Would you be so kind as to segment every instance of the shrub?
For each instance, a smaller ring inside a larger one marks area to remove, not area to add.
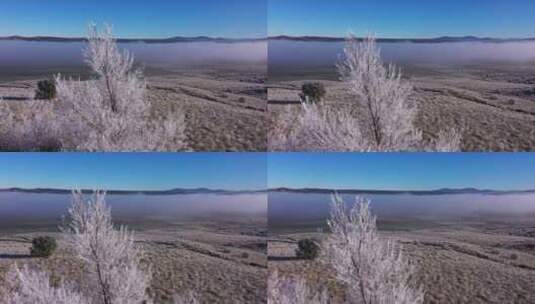
[[[321,101],[324,96],[325,96],[326,92],[324,85],[321,83],[317,82],[315,83],[307,83],[303,84],[301,88],[302,92],[301,96],[303,100],[309,100],[310,102],[314,102],[316,103]]]
[[[272,304],[323,304],[330,303],[328,294],[325,289],[318,291],[310,287],[305,278],[300,276],[294,277],[284,277],[279,275],[277,270],[270,272],[268,278],[267,303]]]
[[[29,100],[23,103],[18,103],[15,105],[10,105],[5,101],[0,101],[0,149],[4,151],[22,151],[26,152],[33,151],[39,151],[54,152],[62,149],[61,137],[64,130],[58,122],[57,115],[54,109],[55,104],[44,100]]]
[[[47,236],[42,236],[40,237],[34,238],[32,241],[32,246],[30,250],[30,252],[32,256],[43,257],[47,257],[51,256],[57,247],[57,245],[56,241],[53,237]]]
[[[358,119],[353,116],[351,112],[328,106],[302,102],[299,109],[289,109],[282,113],[274,119],[268,133],[268,145],[270,151],[326,151],[331,152],[335,151],[339,152],[348,151],[368,151],[372,149],[368,141],[362,136]]]
[[[302,239],[304,240],[299,240],[298,245],[298,249],[296,249],[296,254],[298,258],[308,259],[310,260],[314,259],[318,256],[319,252],[320,249],[318,245],[314,240],[308,239]]]
[[[7,287],[8,292],[4,295],[0,294],[0,303],[9,304],[42,304],[46,303],[65,304],[85,304],[94,303],[81,294],[77,288],[71,284],[62,280],[56,284],[51,284],[51,275],[38,268],[29,268],[28,265],[21,267],[15,264],[7,273],[4,282]]]
[[[37,85],[38,87],[35,93],[35,99],[48,99],[46,100],[54,99],[56,96],[56,87],[54,82],[50,80],[41,80],[43,81],[39,81]]]

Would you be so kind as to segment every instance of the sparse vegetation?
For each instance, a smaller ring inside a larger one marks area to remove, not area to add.
[[[317,258],[319,254],[320,250],[320,246],[314,240],[310,239],[303,239],[298,241],[298,247],[296,250],[296,256],[299,258],[312,260]]]
[[[32,256],[41,257],[48,257],[52,255],[56,249],[57,248],[57,244],[55,239],[49,236],[40,236],[42,237],[37,237],[32,240],[32,246],[30,249],[30,253]]]
[[[35,93],[35,99],[43,99],[50,100],[55,98],[57,94],[55,83],[54,81],[48,80],[41,80],[43,81],[39,81],[37,85],[38,87]]]

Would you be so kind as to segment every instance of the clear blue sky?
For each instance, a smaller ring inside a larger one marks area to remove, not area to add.
[[[33,188],[44,187],[70,189],[74,188],[103,189],[162,190],[178,187],[185,188],[203,187],[234,190],[253,190],[266,188],[266,155],[261,153],[94,153],[0,153],[0,188],[13,187]]]
[[[201,35],[234,38],[248,38],[265,37],[267,29],[267,0],[92,0],[88,1],[68,0],[1,0],[0,5],[0,36],[13,35],[35,36],[42,35],[77,37],[85,36],[87,25],[90,21],[113,24],[116,36],[126,38],[159,38],[175,36],[197,36]]]
[[[535,153],[351,153],[298,153],[276,154],[268,155],[268,184],[270,188],[281,187],[301,188],[306,187],[320,187],[334,189],[348,188],[359,189],[381,189],[428,190],[448,187],[453,188],[475,187],[482,189],[510,190],[535,189]]]
[[[378,37],[393,38],[424,38],[442,36],[462,36],[469,35],[499,37],[535,37],[535,0],[516,0],[512,1],[498,0],[338,0],[334,1],[318,0],[269,0],[268,7],[268,34],[271,36],[284,34],[297,36],[304,35],[343,36],[351,31],[359,35],[373,33]]]

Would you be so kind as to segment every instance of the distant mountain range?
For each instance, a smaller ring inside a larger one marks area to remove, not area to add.
[[[242,38],[238,39],[202,36],[192,37],[187,37],[175,36],[177,37],[161,38],[120,38],[116,40],[121,43],[169,43],[192,42],[205,42],[228,43],[250,42],[265,41],[265,38]],[[81,37],[64,37],[42,36],[19,36],[15,35],[11,36],[0,37],[0,41],[4,40],[23,41],[31,41],[54,42],[84,42],[88,39]]]
[[[532,193],[535,194],[535,189],[523,190],[492,190],[488,189],[466,188],[450,189],[452,188],[440,188],[442,189],[430,190],[384,190],[362,189],[337,189],[336,192],[343,194],[400,194],[423,195],[440,195],[463,194],[487,194],[492,195],[515,194],[528,194]],[[296,189],[290,188],[275,188],[268,190],[271,192],[281,192],[304,193],[309,193],[326,194],[333,193],[334,189],[318,188],[300,188]]]
[[[330,42],[340,42],[345,40],[345,37],[311,36],[293,36],[281,35],[279,36],[273,36],[266,38],[228,38],[203,36],[191,37],[184,37],[180,36],[165,38],[120,38],[116,40],[121,43],[169,43],[192,42],[206,42],[227,43],[254,42],[272,40],[305,41]],[[377,38],[377,42],[388,42],[435,43],[460,42],[487,42],[492,43],[515,42],[535,42],[535,37],[527,38],[498,38],[467,36],[458,37],[446,36],[432,38]],[[43,36],[21,36],[16,35],[10,36],[0,37],[0,41],[5,40],[33,41],[54,42],[84,42],[87,38],[79,37],[65,37]],[[356,38],[361,40],[365,38]]]
[[[106,194],[125,195],[139,194],[146,195],[165,195],[188,194],[242,194],[261,193],[266,191],[264,190],[224,190],[220,189],[198,188],[174,188],[176,189],[162,190],[107,190]],[[7,188],[3,189],[0,189],[0,192],[8,192],[31,193],[56,194],[70,194],[72,190],[68,189],[40,188],[27,189],[23,188]],[[94,191],[90,189],[82,189],[81,191],[88,194]]]
[[[460,37],[442,36],[443,37],[429,38],[376,38],[377,42],[386,42],[397,43],[401,42],[422,43],[437,43],[460,42],[484,42],[493,43],[516,42],[535,42],[535,37],[527,38],[491,38],[487,37],[465,36]],[[269,40],[307,41],[315,42],[340,42],[346,39],[343,37],[311,36],[290,36],[282,35],[280,36],[275,36],[269,37]],[[358,40],[363,40],[364,38],[359,37]]]
[[[231,190],[200,188],[177,188],[166,190],[111,190],[105,191],[109,194],[124,195],[140,194],[147,195],[166,195],[189,194],[246,194],[276,192],[305,193],[328,194],[333,193],[335,189],[319,188],[288,188],[282,187],[280,188],[273,188],[266,190]],[[336,192],[343,194],[400,194],[423,195],[440,195],[463,194],[486,194],[493,195],[516,194],[535,194],[535,189],[521,190],[499,190],[468,188],[443,188],[432,190],[384,190],[362,189],[336,189]],[[3,188],[0,192],[38,193],[55,194],[70,194],[72,190],[67,189],[39,188],[28,189],[24,188]],[[82,193],[93,193],[92,189],[83,189]]]

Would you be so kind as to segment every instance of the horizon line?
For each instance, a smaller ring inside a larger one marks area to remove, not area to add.
[[[269,189],[236,189],[214,188],[202,187],[184,188],[180,187],[161,189],[153,189],[149,190],[145,189],[108,189],[88,188],[80,188],[42,187],[21,187],[14,186],[10,187],[4,187],[0,188],[0,192],[13,191],[19,190],[20,191],[59,191],[66,192],[77,191],[88,192],[93,191],[116,192],[160,192],[183,191],[194,191],[225,192],[257,192],[266,191]]]
[[[276,34],[274,35],[268,35],[261,37],[235,37],[213,36],[204,35],[190,36],[175,35],[173,36],[145,38],[141,37],[129,38],[116,37],[114,39],[120,42],[153,41],[162,41],[175,39],[192,40],[214,40],[237,41],[261,41],[273,39],[318,39],[345,40],[349,35],[342,36],[320,35],[309,34],[303,35]],[[371,36],[378,40],[403,40],[407,41],[416,40],[429,40],[452,39],[492,40],[499,41],[522,40],[535,40],[535,36],[517,37],[501,37],[469,35],[440,35],[442,36],[422,37],[414,37],[410,38],[404,37],[383,37]],[[44,35],[27,35],[11,34],[13,35],[0,36],[0,40],[49,40],[82,41],[87,41],[89,38],[82,36],[66,36]],[[368,36],[353,36],[358,39],[364,39]]]
[[[183,191],[196,191],[200,192],[204,191],[209,192],[255,192],[278,191],[310,191],[351,192],[349,191],[358,192],[416,192],[461,191],[494,192],[535,192],[535,188],[519,189],[509,189],[501,190],[489,188],[465,187],[445,187],[425,189],[397,189],[393,188],[389,189],[370,189],[348,188],[313,187],[299,187],[295,188],[291,187],[280,186],[278,187],[270,187],[259,189],[235,189],[215,188],[201,187],[187,188],[177,187],[173,188],[145,190],[141,189],[109,189],[87,188],[66,188],[44,187],[10,187],[0,188],[0,192],[13,191],[17,190],[24,191],[74,191],[79,190],[85,192],[94,191],[98,190],[108,192],[160,192]]]
[[[215,40],[229,40],[227,41],[246,40],[250,41],[257,40],[264,40],[268,39],[268,36],[258,37],[233,37],[215,36],[199,35],[195,36],[191,36],[173,35],[175,36],[156,37],[146,38],[140,37],[130,38],[114,37],[115,40],[120,41],[148,41],[157,40],[155,41],[178,39],[188,39],[192,40],[196,39]],[[25,35],[14,34],[8,35],[0,36],[0,40],[14,39],[26,40],[39,39],[44,40],[49,39],[78,41],[82,40],[86,41],[89,39],[85,36],[66,36],[44,35]]]
[[[268,191],[302,191],[345,192],[394,192],[398,193],[407,192],[441,192],[448,191],[452,192],[457,191],[489,192],[535,192],[535,188],[519,189],[503,189],[503,190],[488,188],[466,187],[445,187],[425,189],[397,189],[393,188],[389,189],[370,189],[348,188],[341,188],[319,187],[303,187],[295,188],[280,186],[282,187],[272,187],[268,188]]]
[[[441,35],[426,37],[414,37],[410,38],[404,37],[379,37],[372,35],[376,40],[426,40],[449,39],[469,39],[492,40],[535,40],[535,36],[517,37],[498,37],[488,36],[466,35]],[[322,39],[345,39],[351,35],[349,34],[343,36],[329,35],[308,34],[302,35],[278,34],[274,34],[272,35],[268,35],[268,39],[281,38],[293,38],[295,39],[304,38],[315,39],[313,38]],[[364,35],[360,36],[353,35],[356,39],[364,39],[369,36]]]

